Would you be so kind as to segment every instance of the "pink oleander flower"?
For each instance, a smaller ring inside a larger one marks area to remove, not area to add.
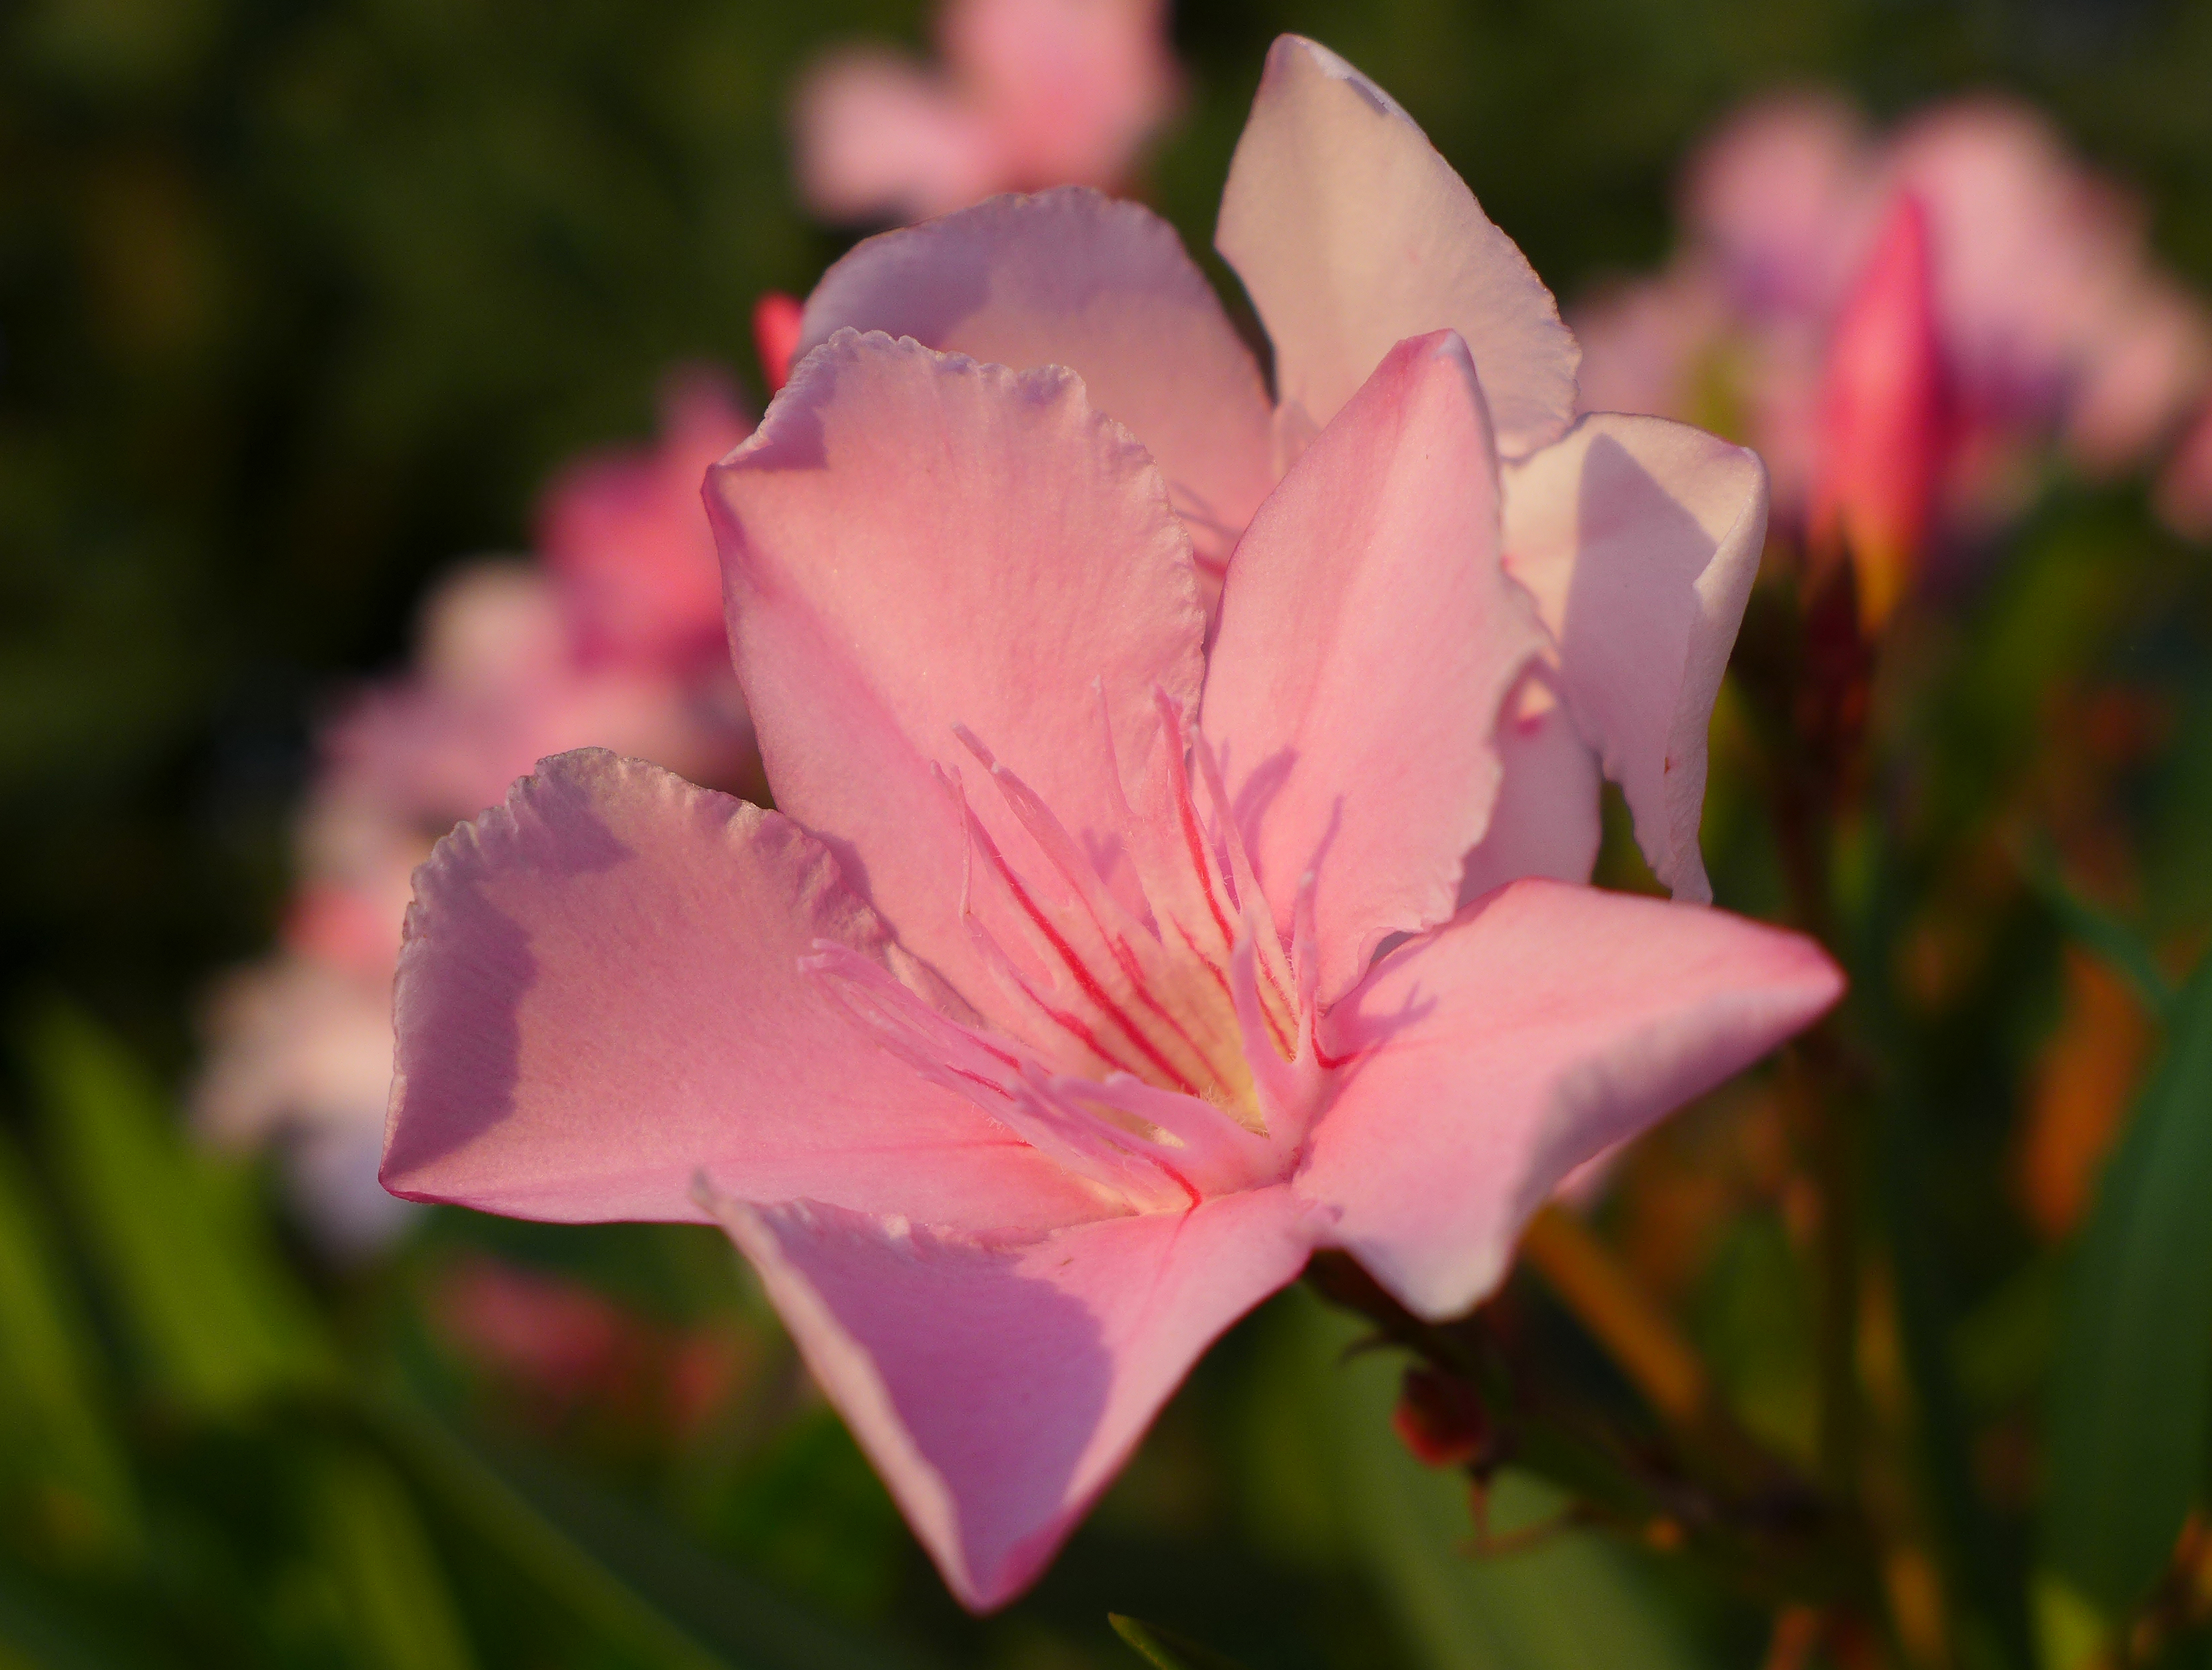
[[[822,62],[804,81],[797,102],[798,168],[801,193],[814,212],[834,222],[858,223],[915,221],[966,206],[997,192],[1071,184],[1110,188],[1123,185],[1138,149],[1173,106],[1180,77],[1167,42],[1166,0],[947,0],[937,26],[945,70],[933,72],[883,50],[849,47]]]
[[[1547,291],[1401,109],[1333,54],[1292,37],[1277,43],[1228,181],[1218,234],[1274,341],[1280,408],[1173,231],[1143,209],[1074,190],[1000,202],[860,245],[808,302],[799,363],[756,435],[710,473],[733,650],[778,810],[768,811],[599,751],[550,759],[421,870],[396,992],[400,1056],[383,1175],[397,1193],[546,1219],[715,1218],[729,1230],[957,1597],[985,1609],[1033,1581],[1206,1344],[1326,1246],[1345,1248],[1419,1314],[1457,1315],[1501,1279],[1520,1228],[1571,1169],[1756,1059],[1835,1000],[1840,976],[1811,943],[1698,906],[1590,890],[1600,766],[1623,782],[1648,851],[1681,895],[1705,896],[1696,841],[1707,718],[1762,541],[1765,481],[1753,457],[1680,424],[1572,415],[1574,349]]]
[[[231,975],[218,990],[209,1017],[211,1049],[195,1100],[201,1128],[221,1141],[259,1142],[281,1135],[290,1144],[294,1186],[307,1218],[341,1250],[372,1247],[396,1230],[405,1210],[375,1182],[391,1077],[390,993],[413,872],[440,834],[498,799],[514,777],[547,753],[598,742],[714,780],[744,783],[752,756],[750,732],[721,646],[719,567],[696,489],[701,472],[749,432],[720,385],[691,373],[671,381],[659,446],[589,456],[556,477],[539,508],[543,566],[478,562],[447,580],[427,604],[410,671],[356,696],[320,737],[320,767],[298,831],[299,888],[274,958]]]
[[[1863,290],[1899,201],[1910,197],[1923,212],[1934,330],[1948,403],[1936,496],[1942,522],[1970,536],[2016,512],[2053,452],[2097,476],[2134,466],[2162,445],[2212,379],[2212,329],[2203,307],[2149,258],[2141,213],[2114,185],[2075,159],[2040,116],[2006,102],[1982,98],[1939,106],[1878,141],[1850,109],[1830,100],[1797,95],[1754,106],[1724,127],[1687,169],[1683,246],[1665,273],[1596,298],[1576,319],[1585,348],[1583,393],[1590,404],[1667,412],[1715,425],[1758,446],[1772,472],[1778,513],[1794,525],[1803,517],[1822,468],[1824,391],[1832,386],[1832,355],[1849,298]]]

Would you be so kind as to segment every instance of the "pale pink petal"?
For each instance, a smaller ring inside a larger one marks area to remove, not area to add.
[[[1280,1186],[1212,1199],[1186,1213],[1142,1215],[1081,1225],[1021,1245],[938,1236],[826,1207],[718,1202],[724,1224],[755,1266],[816,1379],[838,1407],[957,1598],[977,1612],[1001,1606],[1036,1579],[1195,1360],[1224,1328],[1298,1272],[1312,1244],[1300,1204]]]
[[[1656,276],[1601,287],[1571,308],[1571,321],[1583,351],[1578,380],[1582,410],[1651,413],[1723,428],[1727,413],[1697,411],[1698,405],[1722,406],[1716,396],[1717,356],[1727,351],[1727,334],[1736,323],[1715,262],[1685,258]]]
[[[1498,563],[1498,485],[1484,398],[1464,342],[1447,331],[1401,343],[1302,456],[1255,518],[1231,564],[1206,689],[1203,728],[1220,750],[1261,884],[1278,924],[1289,924],[1303,876],[1313,871],[1323,1003],[1356,981],[1382,937],[1444,921],[1455,908],[1464,856],[1485,832],[1499,776],[1494,726],[1502,701],[1543,641],[1539,623]]]
[[[1002,185],[1020,189],[1071,184],[1110,189],[1123,183],[1138,146],[1167,112],[1176,91],[1176,73],[1167,46],[1164,0],[951,0],[941,16],[945,57],[998,136],[1009,172]]]
[[[1575,410],[1577,350],[1552,297],[1513,242],[1486,217],[1469,190],[1397,103],[1334,54],[1307,39],[1285,35],[1274,43],[1225,187],[1215,243],[1249,289],[1275,349],[1276,387],[1292,446],[1325,425],[1397,341],[1443,328],[1455,329],[1466,340],[1478,367],[1502,453],[1518,458],[1561,434]]]
[[[1133,430],[1159,465],[1200,556],[1218,568],[1273,482],[1269,403],[1255,361],[1173,228],[1145,207],[1072,187],[1030,197],[1001,197],[922,226],[884,234],[859,245],[829,270],[808,301],[798,351],[802,355],[844,326],[915,338],[927,346],[1016,368],[1064,364],[1082,377],[1091,404]]]
[[[922,218],[963,206],[1000,188],[1005,169],[999,137],[981,113],[937,76],[890,54],[860,48],[836,53],[815,67],[802,81],[794,107],[799,191],[811,210],[827,220],[853,223]]]
[[[443,577],[421,608],[415,664],[422,683],[463,699],[496,695],[517,687],[562,675],[570,659],[570,642],[558,591],[542,571],[519,562],[492,560],[467,563]]]
[[[846,331],[805,358],[753,440],[711,474],[708,490],[723,538],[732,644],[777,805],[827,841],[904,944],[934,964],[977,1009],[990,1012],[995,982],[959,919],[965,839],[957,806],[939,773],[978,773],[954,728],[964,725],[1093,852],[1111,852],[1121,831],[1114,757],[1132,771],[1157,753],[1156,685],[1188,713],[1198,695],[1203,622],[1188,547],[1156,469],[1125,430],[1091,408],[1077,378],[1057,367],[1021,373]],[[1099,718],[1101,694],[1113,720],[1113,754]]]
[[[1322,1019],[1322,1048],[1351,1061],[1294,1186],[1305,1197],[1342,1211],[1330,1235],[1411,1309],[1432,1320],[1460,1314],[1497,1285],[1523,1224],[1573,1168],[1743,1068],[1820,1015],[1841,994],[1842,975],[1814,942],[1712,910],[1532,878],[1488,896],[1446,926],[1389,953],[1356,992]]]
[[[1565,439],[1504,474],[1506,568],[1530,591],[1559,645],[1560,676],[1577,726],[1626,794],[1642,849],[1658,877],[1680,898],[1703,902],[1711,896],[1697,840],[1705,786],[1709,720],[1762,553],[1767,503],[1765,476],[1756,455],[1700,431],[1659,418],[1598,414],[1584,418]]]
[[[1837,303],[1880,206],[1869,179],[1874,164],[1864,124],[1854,109],[1830,94],[1790,92],[1757,101],[1733,116],[1700,149],[1687,169],[1685,214],[1697,235],[1714,252],[1734,305],[1759,316],[1821,317]],[[1607,403],[1610,410],[1647,410]]]
[[[2073,454],[2092,471],[2111,474],[2133,465],[2169,434],[2212,381],[2212,322],[2202,301],[2160,276],[2145,275],[2123,295],[2087,346],[2082,378],[2066,419],[2063,440]]]
[[[693,1181],[706,1167],[726,1186],[769,1199],[799,1195],[947,1224],[1044,1227],[1112,1211],[959,1096],[923,1081],[855,1027],[829,988],[799,966],[825,938],[882,960],[895,956],[880,926],[818,842],[784,817],[690,785],[658,768],[588,750],[547,761],[500,806],[448,837],[419,874],[396,987],[398,1051],[383,1177],[394,1193],[555,1221],[697,1218]]]
[[[1892,191],[1908,191],[1928,206],[1934,245],[1934,267],[1944,344],[1968,397],[1978,406],[2019,424],[2040,424],[2057,416],[2084,345],[2133,277],[2142,254],[2140,211],[2109,185],[2080,166],[2046,118],[2032,108],[1999,98],[1946,101],[1917,118],[1896,136],[1887,161]]]
[[[1572,718],[1547,673],[1540,669],[1507,703],[1497,730],[1502,777],[1492,812],[1480,844],[1468,855],[1458,893],[1462,905],[1511,881],[1533,876],[1577,883],[1589,881],[1600,848],[1601,776],[1598,758],[1576,730]]]
[[[258,1145],[288,1126],[309,1126],[380,1132],[391,1080],[392,1037],[386,981],[368,981],[311,957],[287,956],[232,975],[219,986],[208,1016],[208,1056],[192,1100],[195,1122],[204,1133],[222,1142]]]

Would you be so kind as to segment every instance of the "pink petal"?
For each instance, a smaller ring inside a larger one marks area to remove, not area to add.
[[[1231,164],[1216,235],[1217,246],[1245,283],[1274,344],[1277,387],[1294,440],[1322,428],[1398,340],[1443,328],[1457,329],[1473,351],[1503,454],[1517,458],[1560,435],[1574,414],[1577,350],[1553,298],[1511,240],[1484,216],[1474,196],[1400,106],[1336,55],[1307,39],[1285,35],[1273,43],[1254,107]]]
[[[1023,373],[844,331],[807,356],[750,442],[709,475],[727,577],[732,644],[778,805],[828,841],[905,945],[933,963],[985,1013],[996,985],[959,920],[965,841],[957,805],[938,773],[977,773],[954,727],[963,725],[1037,793],[1070,832],[1099,853],[1118,845],[1121,796],[1099,717],[1102,687],[1120,761],[1133,768],[1155,755],[1157,684],[1187,711],[1195,704],[1203,623],[1188,549],[1155,467],[1123,428],[1090,408],[1079,380],[1058,367]]]
[[[1457,896],[1462,905],[1514,880],[1533,876],[1576,883],[1589,881],[1601,842],[1599,761],[1577,733],[1570,711],[1544,677],[1532,673],[1516,698],[1509,699],[1497,730],[1502,780],[1481,842],[1468,855]]]
[[[1850,106],[1827,94],[1792,92],[1758,100],[1733,116],[1699,149],[1687,170],[1685,212],[1699,240],[1717,252],[1735,305],[1760,317],[1821,318],[1837,303],[1879,208],[1869,187],[1873,160],[1863,119]]]
[[[1330,1236],[1417,1314],[1436,1319],[1459,1314],[1496,1286],[1524,1223],[1576,1166],[1745,1067],[1825,1011],[1842,992],[1842,975],[1814,942],[1715,911],[1540,880],[1526,880],[1472,906],[1447,927],[1391,952],[1353,994],[1323,1018],[1322,1047],[1333,1055],[1353,1057],[1294,1186],[1309,1199],[1342,1209]]]
[[[1441,923],[1454,911],[1464,856],[1486,826],[1500,774],[1492,726],[1502,701],[1543,641],[1537,622],[1499,565],[1498,480],[1483,397],[1464,343],[1448,331],[1399,343],[1301,458],[1255,518],[1231,563],[1206,690],[1204,731],[1221,750],[1261,884],[1278,924],[1289,924],[1303,875],[1313,870],[1323,1003],[1353,984],[1385,934]]]
[[[1004,165],[998,138],[981,113],[936,76],[888,53],[860,49],[838,52],[814,67],[801,82],[795,104],[795,134],[799,191],[811,211],[827,220],[853,224],[919,218],[962,207],[1001,187]]]
[[[392,1039],[385,981],[366,981],[313,956],[285,956],[231,975],[217,988],[209,1017],[209,1048],[193,1099],[194,1122],[204,1133],[224,1143],[259,1144],[288,1126],[320,1126],[374,1134],[380,1131],[392,1073]]]
[[[949,0],[940,16],[946,61],[961,75],[1000,139],[1011,175],[1004,184],[1023,189],[1069,184],[1111,189],[1123,183],[1138,146],[1170,109],[1178,77],[1168,46],[1164,0]]]
[[[1109,1210],[962,1097],[924,1082],[855,1029],[824,987],[799,970],[817,939],[833,939],[880,960],[896,957],[882,929],[820,844],[786,817],[692,786],[659,768],[593,749],[549,759],[495,809],[447,838],[419,873],[396,989],[398,1054],[383,1175],[393,1193],[552,1220],[697,1218],[692,1185],[703,1167],[726,1186],[768,1199],[802,1195],[936,1224],[1042,1228]]]
[[[1270,405],[1255,361],[1173,228],[1145,207],[1072,187],[1029,197],[1001,197],[925,225],[885,234],[859,245],[826,273],[808,302],[798,349],[802,355],[844,326],[915,337],[927,346],[1018,368],[1064,364],[1082,377],[1091,404],[1131,428],[1158,462],[1201,559],[1218,568],[1273,482]]]
[[[1002,1606],[1033,1581],[1132,1451],[1151,1419],[1202,1351],[1224,1328],[1298,1272],[1311,1245],[1300,1205],[1285,1187],[1211,1199],[1187,1213],[1143,1215],[1082,1225],[1020,1246],[928,1234],[828,1207],[718,1203],[725,1226],[754,1266],[811,1370],[871,1458],[957,1597],[976,1612]]]
[[[1559,646],[1559,672],[1577,728],[1626,792],[1640,846],[1659,878],[1679,897],[1704,902],[1711,896],[1697,841],[1705,786],[1709,719],[1763,549],[1767,501],[1765,477],[1757,455],[1692,428],[1656,418],[1604,414],[1585,417],[1565,440],[1504,472],[1504,535],[1507,570],[1529,589]]]
[[[2146,273],[2120,299],[2088,347],[2084,373],[2064,426],[2064,438],[2070,451],[2092,471],[2113,474],[2136,463],[2175,428],[2212,378],[2212,319],[2200,299],[2160,273]]]

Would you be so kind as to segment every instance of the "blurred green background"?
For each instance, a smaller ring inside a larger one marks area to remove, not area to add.
[[[0,1665],[1109,1665],[1136,1662],[1103,1627],[1109,1607],[1187,1629],[1258,1667],[1755,1664],[1764,1614],[1644,1553],[1575,1536],[1504,1563],[1464,1560],[1463,1488],[1414,1464],[1388,1430],[1395,1365],[1338,1356],[1357,1332],[1293,1292],[1218,1349],[1037,1594],[986,1625],[960,1617],[714,1234],[629,1229],[555,1230],[440,1214],[393,1263],[335,1270],[298,1240],[259,1172],[189,1151],[172,1118],[206,980],[267,945],[288,888],[288,838],[316,716],[352,682],[398,664],[425,584],[463,554],[524,548],[536,486],[577,448],[647,434],[657,378],[674,361],[720,363],[758,392],[749,310],[763,289],[804,291],[847,241],[807,222],[791,193],[783,101],[796,70],[831,40],[927,39],[917,6],[590,0],[19,0],[0,11]],[[2212,924],[2212,577],[2124,485],[2050,491],[1981,592],[1899,653],[1886,799],[1899,838],[1866,876],[1878,995],[1895,974],[1898,1054],[1917,1075],[1912,1200],[1947,1278],[1936,1325],[1959,1345],[1961,1433],[2002,1461],[2051,1358],[2056,1278],[2004,1186],[2025,1072],[2060,1013],[2067,914],[2015,879],[1984,885],[1994,829],[2124,850],[2103,907],[2184,961]],[[1190,96],[1150,158],[1142,190],[1200,249],[1268,39],[1291,28],[1334,46],[1407,106],[1560,295],[1666,254],[1673,173],[1687,146],[1742,96],[1781,82],[1838,83],[1885,116],[1966,88],[2019,91],[2148,197],[2160,252],[2186,280],[2212,289],[2212,7],[2176,0],[1186,0],[1174,19]],[[1739,1217],[1682,1303],[1744,1407],[1785,1436],[1801,1406],[1798,1299],[1780,1205]],[[470,1342],[470,1282],[518,1271],[561,1285],[617,1344],[557,1398]],[[1724,902],[1775,914],[1773,864],[1723,748],[1708,840]],[[2031,1486],[1990,1490],[1992,1558],[2022,1567]],[[2143,745],[2100,754],[2094,698],[2116,692],[2148,714]]]

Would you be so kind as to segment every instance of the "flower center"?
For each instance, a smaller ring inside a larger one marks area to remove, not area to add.
[[[961,1091],[1041,1151],[1140,1210],[1170,1210],[1288,1175],[1320,1098],[1325,1071],[1315,1048],[1310,883],[1300,890],[1294,943],[1288,953],[1254,875],[1211,750],[1163,692],[1155,690],[1161,754],[1130,805],[1107,732],[1118,838],[1087,852],[1034,790],[963,726],[955,732],[989,780],[994,812],[987,818],[957,773],[941,773],[966,829],[960,918],[996,989],[974,998],[988,1023],[971,1026],[934,1008],[877,963],[823,941],[810,962],[880,1041],[933,1080]]]

